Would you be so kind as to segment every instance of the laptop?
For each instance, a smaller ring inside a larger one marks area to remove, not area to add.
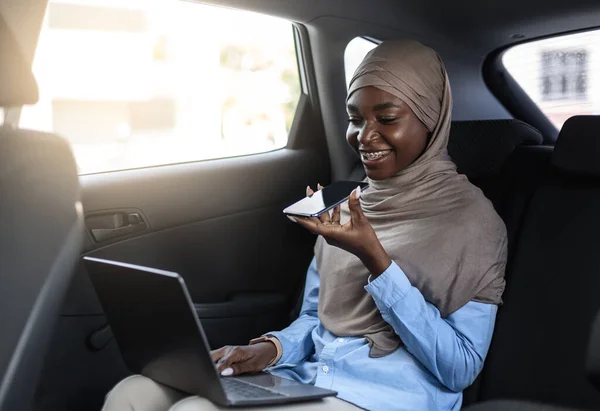
[[[206,398],[216,404],[227,407],[278,404],[318,399],[336,395],[337,392],[263,373],[222,378],[218,373],[212,359],[208,342],[183,279],[176,273],[136,265],[84,256],[84,262],[125,363],[132,372],[144,375],[158,382],[182,392]]]

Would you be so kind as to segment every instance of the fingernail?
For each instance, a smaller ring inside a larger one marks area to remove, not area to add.
[[[307,196],[310,190],[311,192],[311,189],[309,185],[308,187],[307,185],[306,190]]]
[[[221,373],[222,376],[231,376],[233,374],[234,370],[231,368],[225,368]]]
[[[356,189],[356,198],[359,199],[360,199],[361,195],[361,188],[359,185]]]
[[[297,223],[297,220],[293,217],[288,215],[288,217],[287,215],[288,219],[295,223]]]

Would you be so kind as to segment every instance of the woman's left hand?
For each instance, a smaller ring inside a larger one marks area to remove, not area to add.
[[[340,206],[335,207],[330,215],[328,211],[318,218],[294,217],[298,223],[313,233],[322,236],[331,245],[338,247],[355,255],[360,259],[373,276],[378,276],[389,267],[391,260],[383,248],[374,230],[364,214],[360,204],[360,186],[349,195],[348,203],[350,214],[350,220],[344,224],[340,224]],[[313,195],[313,190],[307,187],[307,195]],[[323,188],[318,185],[318,189]]]

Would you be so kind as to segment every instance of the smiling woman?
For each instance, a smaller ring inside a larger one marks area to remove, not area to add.
[[[506,229],[489,201],[457,171],[447,152],[452,101],[448,77],[440,57],[431,49],[413,41],[391,41],[382,43],[365,57],[349,84],[347,107],[350,119],[347,135],[348,142],[361,155],[370,187],[362,193],[356,188],[346,204],[316,218],[298,218],[297,223],[319,236],[314,249],[315,256],[307,272],[303,306],[299,318],[284,330],[270,332],[245,346],[223,347],[212,352],[217,369],[224,377],[265,370],[273,375],[337,391],[338,397],[325,403],[294,406],[299,410],[356,410],[349,402],[367,410],[459,410],[463,391],[480,373],[491,340],[496,313],[504,288],[504,269],[506,261]],[[109,395],[105,410],[129,409],[163,411],[183,396],[139,376],[136,382],[121,383]],[[177,411],[202,411],[215,409],[205,398],[191,397],[170,408]],[[155,397],[154,407],[136,406]]]

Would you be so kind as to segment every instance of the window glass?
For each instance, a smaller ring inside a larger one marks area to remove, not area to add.
[[[532,42],[516,46],[507,51],[503,57],[503,63],[508,71],[556,127],[560,129],[565,121],[571,116],[583,114],[600,114],[600,30],[561,36]]]
[[[294,44],[293,27],[290,22],[258,14],[183,1],[161,0],[50,0],[36,53],[33,69],[40,88],[40,99],[37,105],[24,107],[20,121],[20,127],[59,133],[71,142],[81,174],[234,156],[268,151],[285,147],[301,90]]]
[[[357,37],[352,40],[349,43],[346,47],[344,56],[346,85],[348,87],[354,73],[356,69],[362,61],[368,52],[378,45],[374,42],[362,37]]]

